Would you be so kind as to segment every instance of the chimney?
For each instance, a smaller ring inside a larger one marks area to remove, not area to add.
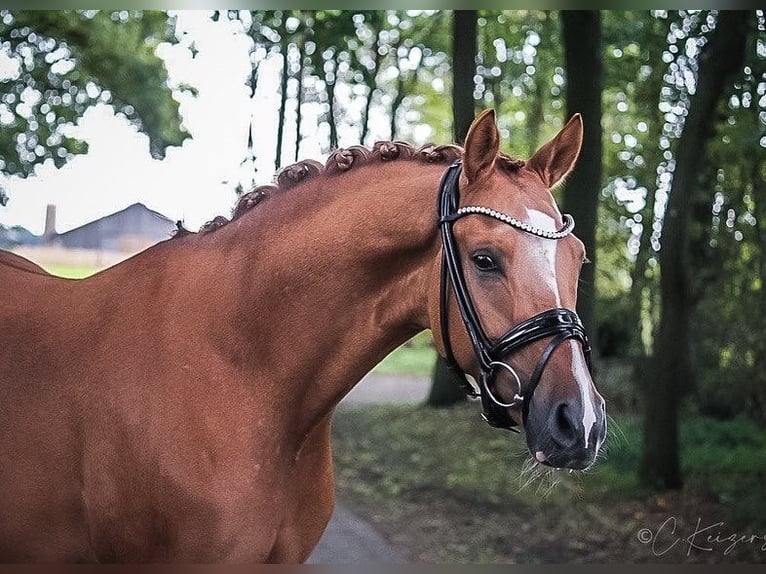
[[[57,235],[56,230],[56,206],[48,203],[46,210],[45,225],[42,240],[46,243],[50,243],[55,237]]]

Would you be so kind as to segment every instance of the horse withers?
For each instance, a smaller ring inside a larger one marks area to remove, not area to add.
[[[324,165],[308,160],[282,170],[274,185],[257,188],[241,198],[231,219],[219,218],[196,233],[183,232],[107,270],[79,281],[56,278],[17,256],[0,256],[0,461],[0,557],[2,561],[300,562],[306,559],[324,531],[334,504],[330,425],[337,402],[386,354],[421,330],[431,328],[437,349],[476,380],[485,418],[497,427],[523,426],[531,455],[541,464],[580,469],[592,463],[604,439],[605,413],[589,372],[587,340],[574,312],[579,271],[585,255],[582,243],[571,234],[572,220],[560,214],[550,191],[575,165],[582,139],[582,121],[576,116],[526,163],[499,153],[499,136],[492,111],[474,121],[464,147],[431,145],[416,149],[401,142],[380,142],[370,149],[358,146],[334,152]]]

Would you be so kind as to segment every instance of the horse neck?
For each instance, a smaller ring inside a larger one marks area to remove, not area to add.
[[[212,268],[220,270],[223,265],[230,280],[223,280],[217,272],[208,278],[226,303],[217,316],[218,339],[225,341],[233,362],[253,371],[255,379],[265,390],[292,397],[297,420],[318,420],[327,414],[357,381],[391,350],[428,326],[427,302],[438,252],[435,193],[444,167],[403,161],[360,167],[340,175],[319,175],[288,191],[275,191],[272,196],[238,219],[200,239],[215,247],[199,251],[223,259]],[[197,270],[211,267],[201,262]],[[194,282],[201,282],[198,270]]]

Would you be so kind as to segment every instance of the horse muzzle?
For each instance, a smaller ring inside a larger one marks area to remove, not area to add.
[[[603,397],[596,394],[585,403],[578,399],[565,399],[549,405],[545,400],[533,401],[525,423],[527,443],[530,452],[536,461],[547,466],[577,470],[587,469],[594,462],[606,436],[606,415]]]

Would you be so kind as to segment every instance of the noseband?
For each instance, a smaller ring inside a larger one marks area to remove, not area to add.
[[[571,216],[563,215],[564,225],[559,231],[544,230],[487,207],[475,206],[459,207],[459,180],[462,163],[458,160],[451,165],[443,176],[438,193],[438,215],[443,249],[440,292],[440,327],[447,365],[457,376],[467,396],[481,398],[482,416],[490,426],[516,431],[516,424],[506,410],[511,407],[521,405],[524,424],[527,418],[532,397],[548,361],[558,346],[567,340],[574,339],[582,344],[587,366],[591,369],[591,349],[581,321],[575,312],[565,308],[554,308],[536,315],[516,325],[497,340],[490,339],[484,330],[470,296],[461,265],[452,228],[455,221],[468,215],[480,215],[493,218],[529,234],[551,240],[561,239],[569,235],[575,226]],[[478,390],[471,384],[458,364],[452,349],[449,336],[448,306],[449,284],[451,284],[458,308],[478,361],[481,373]],[[508,355],[535,342],[549,337],[553,337],[542,354],[525,386],[515,371],[504,359]],[[511,403],[502,402],[495,394],[495,381],[499,371],[505,371],[513,377],[518,387]]]

